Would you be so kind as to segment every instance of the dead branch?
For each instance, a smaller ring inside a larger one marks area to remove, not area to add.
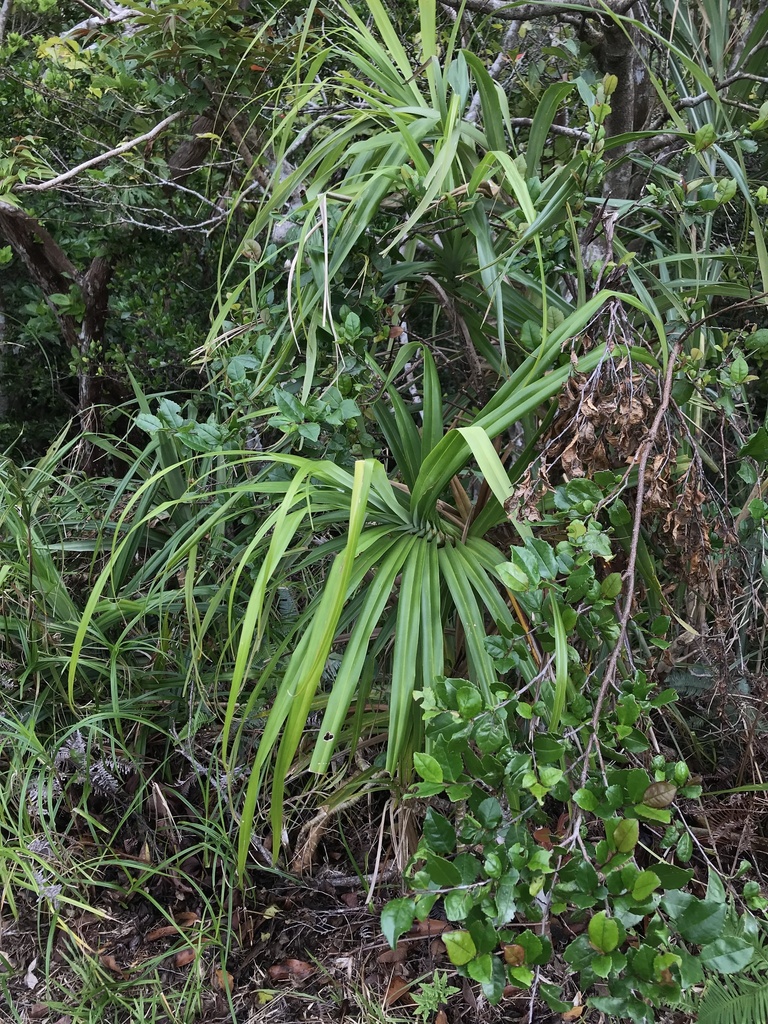
[[[102,14],[88,4],[82,5],[92,12],[92,16],[75,25],[62,34],[62,38],[77,38],[89,35],[104,27],[122,22],[132,17],[139,17],[141,12],[123,6],[119,4],[104,0],[104,4],[108,13]],[[132,26],[126,35],[135,35],[136,27]]]
[[[424,275],[423,279],[433,292],[442,308],[446,311],[460,332],[464,341],[465,350],[470,366],[470,370],[479,394],[482,390],[482,366],[467,324],[456,308],[453,300],[438,281],[430,275]]]
[[[133,149],[142,144],[153,140],[178,119],[182,117],[182,112],[176,112],[163,120],[151,130],[108,151],[84,162],[51,179],[41,182],[17,185],[13,191],[20,192],[44,192],[58,187],[86,170],[104,163]]]
[[[500,0],[444,0],[446,6],[457,7],[463,6],[467,10],[480,14],[490,15],[499,20],[506,21],[528,21],[545,17],[576,13],[588,18],[600,18],[605,16],[607,7],[614,15],[622,15],[628,12],[637,0],[616,0],[606,3],[599,0],[590,0],[586,3],[531,3],[518,5]]]
[[[661,399],[655,417],[636,459],[638,478],[631,541],[627,569],[624,575],[626,595],[619,623],[619,634],[604,672],[591,723],[591,734],[585,750],[582,778],[582,786],[586,784],[589,771],[590,754],[597,740],[598,726],[606,698],[615,680],[619,657],[625,645],[627,630],[635,597],[636,567],[643,513],[643,502],[645,490],[645,477],[648,461],[660,428],[669,408],[675,369],[682,343],[679,339],[670,350]]]
[[[590,142],[590,137],[589,133],[583,130],[551,123],[549,130],[552,134],[560,135],[578,141],[585,143]],[[534,119],[525,117],[518,117],[516,118],[511,118],[510,122],[513,127],[531,127]]]
[[[737,72],[714,84],[715,91],[719,92],[740,81],[752,81],[762,84],[768,84],[768,77]],[[704,91],[694,96],[683,97],[674,104],[674,109],[678,111],[693,108],[713,98],[710,91]],[[754,108],[749,105],[739,104],[735,101],[724,100],[723,102],[731,102],[732,105],[736,105],[753,112]],[[654,127],[660,127],[666,120],[666,114],[662,116],[654,122]]]

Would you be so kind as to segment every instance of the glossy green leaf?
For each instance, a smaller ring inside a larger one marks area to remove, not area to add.
[[[685,940],[702,945],[711,942],[721,935],[727,912],[727,907],[725,903],[714,902],[692,898],[680,913],[674,916],[674,925]],[[666,896],[665,903],[671,898]]]
[[[643,870],[635,880],[633,885],[631,894],[633,899],[640,903],[645,902],[652,893],[661,885],[661,881],[658,875],[652,870]]]
[[[428,754],[424,754],[417,751],[414,755],[414,767],[416,771],[423,780],[433,783],[443,783],[443,770],[441,765],[435,758]]]
[[[441,938],[446,947],[447,954],[451,962],[457,966],[463,966],[475,958],[477,952],[473,939],[468,931],[443,932]]]
[[[430,807],[427,811],[424,822],[423,829],[424,837],[431,850],[440,854],[453,852],[456,846],[457,837],[455,828],[444,816]]]
[[[633,819],[622,819],[616,826],[613,832],[613,843],[616,849],[620,853],[628,853],[632,852],[637,844],[639,837],[639,824],[637,820]]]
[[[393,900],[386,904],[382,910],[380,922],[382,931],[387,942],[394,949],[400,936],[411,929],[416,913],[416,905],[413,898],[402,898]]]
[[[619,927],[615,920],[608,917],[605,912],[601,911],[590,919],[588,927],[588,934],[590,942],[595,948],[603,953],[609,953],[617,947],[619,940]]]

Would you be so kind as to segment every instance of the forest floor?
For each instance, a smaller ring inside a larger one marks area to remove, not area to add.
[[[90,828],[65,828],[55,850],[49,838],[31,841],[33,864],[46,863],[50,871],[32,865],[26,889],[6,885],[0,919],[0,1020],[46,1024],[162,1022],[225,1021],[291,1024],[304,1021],[395,1024],[414,1021],[528,1020],[527,996],[512,993],[499,1007],[490,1007],[474,985],[456,977],[439,936],[447,923],[435,918],[390,949],[381,934],[378,915],[385,901],[401,893],[386,849],[378,879],[364,875],[382,827],[383,799],[342,818],[319,840],[309,872],[301,878],[265,865],[253,867],[245,894],[226,873],[233,869],[213,851],[191,843],[180,820],[170,850],[167,820],[142,833],[149,822],[136,815],[124,819],[103,850],[96,849]],[[442,1003],[415,1015],[422,982],[431,982],[439,971],[456,990]],[[94,822],[105,827],[112,816],[103,801],[89,812]]]
[[[402,871],[416,848],[424,808],[395,798],[385,779],[370,778],[365,789],[350,792],[348,767],[338,767],[342,790],[323,792],[301,772],[289,781],[285,801],[288,824],[277,865],[271,865],[268,816],[259,808],[251,834],[250,857],[242,882],[237,877],[238,784],[215,774],[218,732],[199,733],[193,745],[137,729],[121,749],[142,750],[128,758],[103,737],[86,743],[78,728],[54,750],[12,760],[0,727],[0,1023],[5,1024],[216,1024],[227,1020],[233,1024],[503,1024],[613,1024],[599,1012],[584,1006],[574,975],[561,956],[564,949],[586,926],[584,919],[551,917],[547,927],[555,955],[536,980],[556,983],[573,1007],[564,1014],[551,1012],[534,993],[508,987],[499,1005],[490,1006],[479,985],[457,975],[440,936],[450,928],[437,902],[427,920],[416,924],[391,950],[382,933],[380,915],[386,902],[402,895]],[[768,804],[760,793],[702,800],[682,809],[698,829],[722,873],[732,875],[746,851],[759,852]],[[692,1018],[680,1012],[655,1011],[657,1024],[689,1024]]]
[[[33,840],[27,891],[6,884],[0,919],[0,1019],[18,1024],[119,1024],[233,1021],[239,1024],[343,1024],[457,1024],[461,1022],[549,1024],[570,1021],[598,1024],[607,1018],[580,1006],[580,995],[557,956],[547,971],[546,979],[561,982],[575,1006],[570,1016],[553,1013],[526,992],[509,989],[499,1006],[489,1006],[478,986],[458,977],[439,936],[447,926],[437,911],[391,950],[380,933],[379,912],[386,901],[400,894],[386,794],[379,794],[337,818],[318,840],[309,869],[302,878],[265,865],[253,867],[247,892],[234,884],[231,865],[214,849],[192,841],[179,814],[170,833],[171,794],[164,792],[165,814],[123,816],[113,832],[113,811],[103,799],[86,812],[92,817],[85,828],[79,806],[55,850],[48,839]],[[685,1024],[690,1018],[680,1014],[658,1015],[663,1024]],[[92,838],[100,825],[110,842],[99,850]],[[552,935],[556,949],[571,937]],[[379,856],[378,877],[366,874]],[[440,983],[451,988],[440,1000]]]

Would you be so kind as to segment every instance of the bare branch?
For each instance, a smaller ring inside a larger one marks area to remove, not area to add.
[[[764,43],[764,39],[760,39],[755,47],[752,48],[749,53],[744,54],[744,48],[747,42],[752,36],[755,28],[765,14],[768,7],[768,0],[761,0],[752,11],[751,22],[741,35],[733,51],[731,63],[732,68],[738,64],[742,64],[758,50]]]
[[[37,219],[12,204],[0,200],[0,238],[5,238],[25,264],[32,280],[48,295],[67,290],[71,282],[79,282],[80,274],[55,240]]]
[[[591,726],[591,735],[586,749],[582,779],[583,786],[589,770],[589,755],[596,743],[598,727],[604,703],[610,689],[614,683],[619,657],[624,646],[635,594],[636,567],[642,523],[647,464],[660,428],[670,406],[672,388],[677,361],[682,346],[679,340],[669,353],[667,370],[657,411],[647,435],[635,459],[638,474],[634,516],[628,563],[624,578],[626,594],[619,622],[619,635],[603,674],[603,678],[596,701]]]
[[[688,145],[687,141],[677,134],[671,133],[656,135],[643,140],[638,143],[638,149],[647,156],[667,147],[677,144],[681,149]]]
[[[482,391],[482,366],[467,324],[456,308],[453,300],[438,281],[430,275],[424,275],[423,280],[432,290],[443,308],[459,329],[464,341],[465,350],[477,390]]]
[[[465,10],[470,10],[476,13],[490,15],[499,20],[506,21],[526,21],[569,13],[580,14],[584,17],[598,18],[606,14],[606,7],[615,15],[621,15],[628,12],[638,0],[611,0],[607,3],[596,0],[581,4],[577,3],[546,2],[521,4],[508,3],[503,0],[444,0],[445,6],[456,7],[463,6]]]
[[[549,130],[552,133],[586,143],[590,140],[590,136],[588,132],[584,130],[573,128],[552,123]],[[520,117],[518,118],[511,118],[510,121],[513,127],[530,127],[534,121],[530,118]]]
[[[19,185],[13,190],[19,192],[42,192],[56,188],[86,170],[104,163],[112,158],[123,154],[144,143],[151,141],[182,116],[182,112],[176,112],[165,119],[148,132],[140,136],[126,142],[115,148],[88,160],[51,179],[37,183]]]
[[[101,28],[124,21],[132,17],[138,17],[141,12],[128,8],[116,3],[106,2],[105,6],[108,12],[105,16],[85,2],[81,5],[92,12],[92,17],[86,19],[72,27],[62,34],[62,38],[75,38],[89,35]],[[138,29],[134,28],[125,34],[131,35]]]
[[[714,85],[716,91],[720,91],[741,80],[749,80],[764,83],[768,83],[768,78],[749,74],[736,73],[726,78],[721,82]],[[675,104],[675,108],[679,110],[694,107],[707,100],[711,99],[711,95],[707,90],[695,96],[684,97]]]

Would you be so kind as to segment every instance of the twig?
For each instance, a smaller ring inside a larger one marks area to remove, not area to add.
[[[579,141],[586,143],[590,140],[590,136],[588,132],[578,129],[551,123],[549,130],[551,133],[561,135]],[[517,118],[511,118],[510,122],[513,127],[531,127],[534,119],[525,117],[519,117]]]
[[[176,112],[163,120],[151,130],[104,153],[92,158],[61,174],[52,179],[37,183],[16,185],[14,192],[42,192],[56,188],[84,171],[103,163],[114,157],[119,156],[146,142],[151,141],[182,116],[182,112]]]
[[[111,9],[109,14],[103,15],[94,8],[80,0],[82,6],[91,11],[92,16],[77,24],[62,34],[62,39],[73,38],[89,35],[100,28],[119,23],[133,17],[140,17],[140,12],[129,8],[125,8],[118,5],[108,5]],[[137,27],[124,34],[127,36],[134,35],[138,29]]]
[[[653,422],[637,459],[638,478],[633,525],[628,564],[625,576],[627,591],[624,605],[620,618],[620,631],[604,673],[591,722],[591,734],[587,744],[582,772],[582,787],[586,782],[589,772],[589,757],[597,739],[597,732],[604,702],[615,678],[619,657],[624,646],[634,598],[637,556],[642,522],[646,467],[659,430],[670,405],[673,380],[676,363],[683,341],[678,339],[670,351],[661,400]]]
[[[424,275],[423,280],[429,286],[436,296],[439,303],[454,321],[454,325],[458,327],[464,340],[465,348],[471,371],[478,389],[482,389],[482,366],[472,338],[466,323],[456,308],[452,299],[438,281],[432,275]]]
[[[715,91],[719,92],[740,81],[748,80],[768,85],[768,77],[741,72],[737,72],[725,78],[720,83],[713,83]],[[710,91],[703,91],[695,96],[683,97],[674,104],[674,109],[678,111],[693,108],[713,98]],[[654,127],[660,127],[667,119],[666,114],[662,116],[654,122]],[[755,109],[748,105],[740,104],[736,101],[726,101],[734,105],[741,106],[751,112]]]
[[[688,147],[688,142],[679,135],[672,133],[667,133],[660,135],[656,135],[640,141],[638,148],[644,155],[648,156],[668,146],[672,146],[676,143],[681,147]]]

